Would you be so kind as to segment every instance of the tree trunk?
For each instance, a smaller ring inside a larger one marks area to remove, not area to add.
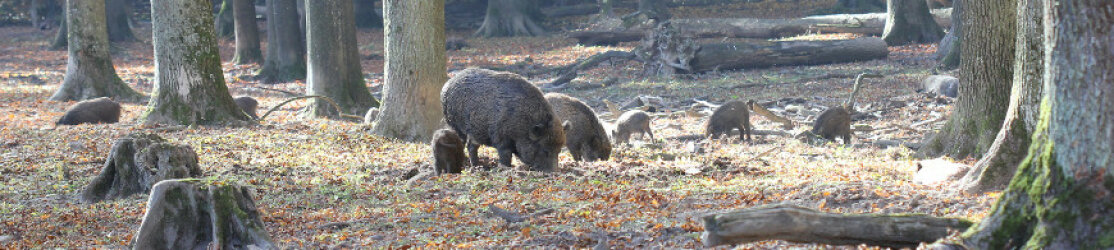
[[[616,17],[613,10],[613,1],[616,1],[614,0],[596,0],[598,1],[599,9],[599,15],[601,19],[610,18],[614,18]]]
[[[109,40],[113,42],[134,41],[136,38],[131,29],[129,23],[130,7],[127,0],[106,0],[107,29]]]
[[[123,82],[116,73],[110,55],[105,20],[104,1],[93,1],[71,0],[66,2],[66,9],[68,26],[73,26],[68,30],[68,53],[67,68],[62,85],[50,99],[57,101],[69,101],[90,99],[100,97],[109,97],[117,101],[132,102],[139,102],[146,98]]]
[[[621,17],[623,26],[629,28],[640,26],[645,27],[656,27],[658,23],[660,23],[670,19],[671,15],[666,7],[661,0],[638,0],[638,6],[636,12]]]
[[[382,28],[384,24],[383,19],[377,11],[375,11],[375,0],[355,0],[354,4],[356,27],[361,28]]]
[[[925,43],[938,42],[944,35],[943,31],[933,18],[925,1],[893,0],[887,0],[887,18],[883,39],[891,46],[905,45],[911,43]]]
[[[810,65],[871,60],[886,58],[888,54],[885,42],[877,38],[860,38],[849,40],[819,41],[794,41],[719,44],[702,44],[690,62],[691,72],[703,72],[717,70],[730,70],[746,68],[759,68],[777,66]]]
[[[489,0],[485,17],[482,25],[475,33],[477,36],[490,37],[523,36],[535,36],[542,35],[546,33],[539,19],[541,15],[535,0]]]
[[[1004,188],[1016,171],[1016,167],[1027,154],[1033,132],[1037,125],[1041,98],[1043,94],[1042,74],[1043,70],[1043,11],[1040,5],[1040,0],[1018,0],[1017,38],[1013,77],[1013,85],[1010,97],[1010,103],[1003,125],[990,149],[973,167],[959,183],[965,191],[975,193]]]
[[[266,16],[267,34],[267,54],[263,66],[256,76],[266,83],[274,83],[291,81],[297,79],[305,79],[306,69],[306,54],[303,34],[297,22],[299,14],[295,2],[300,0],[268,0],[268,6]]]
[[[1013,74],[1013,64],[1003,62],[1012,62],[1015,56],[1016,26],[1016,8],[1002,8],[1002,6],[1016,6],[1016,0],[965,1],[965,7],[969,8],[963,18],[966,25],[984,28],[978,32],[968,32],[963,34],[962,50],[967,52],[960,64],[960,77],[959,95],[949,120],[939,132],[928,140],[918,153],[923,156],[931,157],[947,155],[953,158],[979,157],[989,149],[1002,125],[1008,108]]]
[[[936,58],[938,62],[938,68],[944,70],[951,70],[958,67],[961,58],[960,37],[962,37],[963,23],[962,17],[965,8],[963,2],[967,0],[954,0],[951,16],[952,24],[949,31],[939,43]]]
[[[380,105],[370,94],[361,72],[361,66],[356,46],[356,33],[351,0],[322,0],[307,2],[306,7],[308,60],[307,95],[321,95],[333,99],[341,108],[340,112],[347,114],[363,114],[371,107]],[[325,101],[317,97],[310,106],[308,115],[318,117],[340,117],[336,110]],[[444,46],[443,40],[438,47]]]
[[[198,156],[189,146],[170,143],[155,134],[135,133],[116,140],[100,174],[91,181],[82,191],[81,199],[86,202],[98,202],[104,200],[124,198],[137,193],[146,194],[154,184],[162,180],[184,178],[194,178],[202,175],[198,162]]]
[[[233,38],[234,34],[234,14],[232,8],[233,3],[231,2],[235,0],[223,0],[218,13],[216,16],[215,26],[216,34],[221,38]]]
[[[66,10],[63,10],[61,15],[62,19],[58,24],[58,30],[55,34],[54,38],[49,47],[53,50],[59,50],[66,49],[68,45],[68,34],[67,23],[69,18]]]
[[[862,244],[893,248],[914,248],[922,242],[932,242],[949,235],[949,230],[964,230],[970,226],[971,222],[960,219],[940,218],[924,215],[873,215],[825,213],[793,205],[773,205],[742,209],[709,215],[703,217],[704,231],[701,236],[703,242],[706,247],[776,239],[794,242],[840,245],[858,245]]]
[[[434,130],[440,128],[443,115],[440,94],[443,85],[448,78],[446,71],[446,52],[442,49],[445,40],[444,17],[444,0],[431,1],[387,0],[383,6],[387,17],[386,21],[385,40],[386,54],[383,103],[376,123],[373,128],[374,133],[387,137],[413,141],[428,141]]]
[[[773,39],[813,33],[851,33],[871,35],[882,35],[888,18],[885,13],[871,13],[869,14],[845,14],[812,16],[794,19],[721,18],[671,19],[670,23],[684,34],[700,38],[723,37],[736,37],[766,39]],[[567,36],[578,40],[579,44],[590,45],[612,45],[622,42],[639,40],[645,36],[646,29],[636,28],[637,29],[585,30],[569,32]],[[938,25],[946,27],[951,26],[952,16],[951,9],[931,10],[933,17]]]
[[[170,180],[159,182],[153,187],[147,203],[146,211],[132,245],[133,249],[277,249],[267,231],[248,188],[233,184],[217,184],[195,179],[184,180]]]
[[[260,48],[258,25],[256,21],[256,16],[254,0],[232,0],[233,9],[234,15],[236,48],[234,57],[232,61],[235,65],[258,63],[263,61],[262,54]]]
[[[1112,235],[1114,228],[1114,184],[1114,129],[1114,80],[1114,76],[1108,72],[1114,65],[1114,38],[1108,30],[1114,23],[1114,15],[1108,7],[1110,2],[1099,0],[1050,0],[1044,2],[1044,62],[1043,79],[1045,87],[1039,122],[1027,157],[992,211],[984,220],[963,235],[962,244],[971,249],[1002,249],[1015,248],[1038,249],[1114,249]]]
[[[252,119],[234,103],[225,83],[218,51],[216,33],[212,30],[213,24],[210,6],[191,0],[161,0],[152,2],[152,26],[156,84],[154,96],[148,105],[147,111],[144,115],[145,124],[191,125],[241,124]]]

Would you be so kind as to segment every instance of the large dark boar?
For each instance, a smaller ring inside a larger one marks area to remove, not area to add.
[[[751,125],[749,117],[749,106],[754,102],[731,101],[717,108],[705,124],[705,136],[713,139],[717,138],[719,134],[727,134],[732,130],[737,128],[740,132],[740,140],[745,140],[749,141],[751,138]]]
[[[435,174],[457,173],[461,173],[465,161],[464,144],[456,132],[450,129],[438,129],[434,134],[431,144],[434,157],[434,170]]]
[[[441,94],[441,98],[446,121],[460,136],[467,144],[471,165],[478,165],[477,149],[480,144],[495,147],[499,157],[499,165],[509,167],[512,163],[512,155],[516,156],[532,170],[550,171],[556,167],[558,154],[565,141],[564,129],[540,90],[516,74],[471,68],[459,72],[444,84]]]
[[[611,144],[608,138],[607,132],[592,109],[584,103],[577,99],[563,94],[555,93],[550,93],[545,95],[545,99],[549,102],[559,120],[570,124],[569,130],[565,131],[566,145],[570,153],[576,161],[586,160],[584,161],[608,160],[611,152]]]
[[[68,108],[66,113],[55,123],[59,125],[76,125],[84,123],[114,123],[118,122],[121,114],[121,105],[107,97],[102,97],[79,102]]]

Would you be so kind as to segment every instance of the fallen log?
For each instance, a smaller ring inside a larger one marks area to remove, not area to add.
[[[697,38],[727,37],[742,38],[770,39],[816,33],[851,33],[869,35],[879,35],[883,33],[886,20],[886,13],[870,13],[866,14],[842,14],[813,16],[796,19],[719,18],[681,19],[674,19],[670,20],[673,26],[679,29],[681,34]],[[581,45],[613,45],[620,42],[635,41],[641,39],[648,30],[642,29],[614,29],[612,30],[587,30],[570,32],[566,36],[576,39]],[[951,27],[951,8],[931,10],[932,14],[939,25],[944,28]]]
[[[888,54],[887,44],[881,38],[872,37],[847,40],[823,41],[793,41],[771,42],[702,44],[689,62],[688,70],[693,73],[717,70],[730,70],[746,68],[758,68],[776,66],[805,65],[861,61],[885,58]]]
[[[907,214],[893,215],[851,214],[825,213],[793,205],[774,205],[742,209],[703,216],[704,231],[701,239],[707,247],[767,240],[782,240],[803,243],[815,243],[835,245],[866,245],[896,248],[915,248],[920,242],[933,242],[948,235],[950,230],[964,230],[972,225],[972,222],[954,218],[939,218],[926,215]]]

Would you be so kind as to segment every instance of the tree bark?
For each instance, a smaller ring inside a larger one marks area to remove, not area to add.
[[[199,166],[197,154],[188,145],[173,144],[154,134],[136,133],[117,139],[114,143],[100,174],[91,181],[82,191],[81,199],[86,202],[98,202],[104,200],[123,198],[139,193],[146,194],[154,184],[162,180],[184,178],[200,177],[202,173]]]
[[[1010,102],[1003,125],[990,149],[972,168],[959,183],[963,190],[973,193],[983,192],[1004,188],[1016,171],[1017,166],[1026,155],[1031,141],[1032,133],[1037,126],[1040,104],[1044,85],[1042,81],[1043,65],[1043,10],[1040,4],[1042,0],[1018,0],[1016,55],[1014,60],[1013,85],[1010,96]]]
[[[887,0],[887,17],[885,27],[882,38],[891,46],[905,45],[911,43],[923,43],[938,42],[944,35],[943,31],[933,18],[925,1],[893,0]]]
[[[375,0],[355,0],[354,3],[356,27],[361,28],[381,28],[384,26],[383,19],[377,11],[375,11]]]
[[[216,249],[279,249],[273,242],[266,230],[260,214],[248,189],[236,184],[217,184],[195,179],[161,181],[153,187],[147,203],[146,211],[133,243],[134,249],[204,249],[208,247]]]
[[[155,62],[155,95],[149,103],[143,118],[145,124],[194,125],[242,124],[252,119],[234,103],[225,83],[217,46],[216,33],[212,30],[213,24],[210,6],[191,0],[161,0],[152,2],[152,31]]]
[[[1044,93],[1039,122],[1027,157],[992,211],[984,220],[963,235],[960,243],[970,249],[1000,249],[1015,248],[1038,249],[1114,249],[1111,233],[1114,228],[1114,181],[1114,129],[1114,88],[1114,76],[1108,72],[1114,65],[1114,35],[1108,31],[1114,23],[1114,14],[1105,0],[1049,0],[1043,2],[1044,20],[1044,63],[1043,75]]]
[[[1003,123],[1009,104],[1009,98],[1013,75],[1013,64],[1003,62],[1012,62],[1015,56],[1016,26],[1016,8],[1002,8],[1002,6],[1016,6],[1016,0],[965,1],[966,13],[963,18],[966,25],[983,28],[978,32],[967,32],[963,34],[962,50],[967,52],[960,64],[960,77],[959,95],[949,120],[941,130],[927,141],[917,154],[922,156],[931,157],[946,155],[956,158],[979,157],[989,149]]]
[[[443,48],[445,39],[444,18],[444,0],[428,1],[388,0],[383,3],[386,16],[385,45],[386,49],[385,76],[383,103],[376,123],[372,129],[374,133],[387,137],[411,141],[428,141],[433,132],[440,127],[443,116],[440,94],[443,85],[448,78],[446,71],[446,54]]]
[[[258,25],[256,21],[256,16],[254,0],[232,0],[234,16],[236,49],[232,62],[237,65],[258,63],[263,61],[262,54],[260,48]]]
[[[306,3],[308,60],[307,95],[321,95],[331,98],[341,107],[344,114],[363,114],[370,108],[380,105],[371,95],[363,78],[356,45],[355,25],[351,0],[323,0]],[[315,99],[310,105],[308,115],[316,117],[340,117],[336,110],[322,99]],[[444,46],[443,40],[438,46]]]
[[[55,34],[54,38],[49,47],[53,50],[59,50],[67,48],[68,44],[68,27],[67,23],[69,18],[66,10],[63,10],[61,15],[62,19],[58,25],[58,30]]]
[[[952,24],[949,31],[939,43],[936,58],[938,62],[937,68],[944,70],[951,70],[958,67],[961,57],[961,49],[960,47],[963,28],[963,22],[962,18],[964,11],[964,0],[954,0],[951,16]]]
[[[704,231],[701,237],[706,247],[776,239],[794,242],[839,245],[858,245],[862,244],[893,248],[914,248],[922,242],[932,242],[949,235],[949,230],[965,230],[972,223],[961,219],[940,218],[924,215],[870,215],[825,213],[793,205],[773,205],[742,209],[709,215],[703,217]]]
[[[485,37],[528,36],[535,36],[542,35],[546,33],[539,19],[541,14],[535,0],[488,0],[487,11],[483,23],[480,28],[476,31],[475,35]]]
[[[223,0],[220,6],[219,11],[216,16],[215,26],[216,34],[221,38],[233,38],[234,34],[234,14],[232,8],[232,0]]]
[[[267,17],[266,23],[267,27],[267,53],[262,69],[255,74],[265,83],[272,83],[285,82],[300,79],[305,79],[306,71],[306,53],[303,33],[297,22],[300,16],[297,10],[295,2],[301,0],[268,0]]]
[[[72,27],[68,29],[68,53],[67,68],[62,85],[53,95],[50,99],[56,101],[70,101],[90,99],[100,97],[109,97],[117,101],[132,102],[140,102],[146,98],[134,90],[122,81],[116,73],[109,52],[109,47],[105,22],[105,9],[104,1],[91,1],[71,0],[66,2],[67,21]]]
[[[118,42],[135,41],[136,38],[129,24],[130,6],[127,0],[106,0],[107,29],[109,40],[113,42]]]

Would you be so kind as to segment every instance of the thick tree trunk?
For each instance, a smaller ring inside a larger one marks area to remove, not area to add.
[[[440,94],[442,86],[448,78],[446,71],[446,53],[442,48],[445,40],[444,17],[444,0],[429,1],[387,0],[384,4],[386,19],[385,42],[386,51],[384,96],[379,118],[373,128],[373,133],[387,137],[413,141],[428,141],[434,130],[440,128],[443,115]]]
[[[474,35],[488,37],[522,36],[535,36],[542,35],[546,33],[539,19],[541,14],[535,0],[489,0],[484,22]]]
[[[143,119],[146,124],[195,125],[213,125],[234,123],[239,124],[252,119],[234,103],[224,81],[215,33],[212,29],[213,23],[210,6],[191,0],[161,0],[152,2],[152,33],[156,69],[155,73],[156,87]]]
[[[1044,62],[1043,79],[1045,87],[1039,122],[1027,157],[988,217],[963,235],[961,243],[970,249],[1002,249],[1015,248],[1038,249],[1114,249],[1111,233],[1114,228],[1114,181],[1114,129],[1114,88],[1114,76],[1108,72],[1114,65],[1114,35],[1108,31],[1114,23],[1114,13],[1109,7],[1109,2],[1100,0],[1048,0],[1043,3],[1044,15]]]
[[[793,205],[775,205],[741,209],[709,215],[703,217],[704,231],[701,236],[705,247],[776,239],[794,242],[840,245],[865,245],[895,248],[914,248],[922,242],[932,242],[949,235],[949,230],[964,230],[970,226],[971,222],[959,219],[940,218],[924,215],[857,215],[825,213]]]
[[[981,27],[980,32],[967,32],[963,34],[962,50],[967,52],[960,65],[960,77],[959,95],[948,122],[938,133],[930,138],[918,152],[922,156],[931,157],[946,155],[956,158],[979,157],[989,149],[1003,123],[1009,104],[1009,98],[1013,75],[1013,64],[1004,62],[1013,62],[1015,54],[1016,28],[1016,8],[1002,8],[1002,6],[1016,6],[1016,0],[965,1],[966,13],[964,23],[973,27]]]
[[[701,45],[690,62],[691,72],[703,72],[715,70],[730,70],[746,68],[757,68],[777,66],[810,65],[871,60],[886,58],[888,53],[885,42],[877,38],[858,38],[850,40],[818,41],[798,41],[710,44]]]
[[[258,63],[263,61],[262,54],[260,48],[258,25],[256,21],[256,16],[254,0],[232,0],[233,10],[234,14],[236,50],[232,62],[237,65],[246,64]]]
[[[965,8],[963,2],[968,0],[954,0],[951,16],[952,24],[949,31],[939,43],[937,49],[936,59],[938,62],[937,68],[944,70],[951,70],[958,67],[961,57],[961,50],[960,46],[963,28],[963,22],[962,17]]]
[[[882,37],[889,45],[894,46],[902,45],[912,43],[927,43],[938,42],[944,35],[943,31],[933,18],[925,1],[893,0],[887,0],[887,19],[884,32]]]
[[[670,21],[673,26],[678,28],[683,34],[695,37],[705,38],[718,37],[735,37],[765,39],[770,39],[814,33],[851,33],[871,35],[882,35],[888,18],[885,13],[872,13],[870,14],[845,14],[812,16],[796,19],[717,18],[674,19]],[[590,45],[612,45],[620,42],[635,41],[644,37],[647,31],[643,29],[615,29],[613,30],[585,30],[569,32],[567,36],[578,40],[579,44]],[[948,27],[953,22],[951,9],[931,10],[933,18],[939,26]]]
[[[361,28],[382,28],[384,24],[383,19],[377,11],[375,11],[375,0],[355,0],[354,3],[356,27]]]
[[[58,24],[58,30],[55,34],[53,39],[49,47],[53,50],[59,50],[66,49],[68,45],[68,28],[67,30],[68,15],[66,10],[63,10],[61,15],[62,19]]]
[[[131,41],[137,40],[129,25],[130,5],[128,4],[129,0],[106,0],[107,29],[109,40],[114,42]]]
[[[296,7],[296,1],[300,2],[302,0],[268,0],[268,6],[266,15],[267,35],[267,54],[263,66],[256,76],[266,83],[272,83],[285,82],[298,79],[304,79],[306,72],[306,52],[303,34],[297,22],[299,14]]]
[[[1016,171],[1017,166],[1026,155],[1034,129],[1036,128],[1043,89],[1042,75],[1043,71],[1043,10],[1040,4],[1042,0],[1018,0],[1018,25],[1013,77],[1013,85],[1010,97],[1010,103],[1003,125],[990,149],[973,167],[959,183],[965,191],[975,193],[1004,188]]]
[[[202,173],[198,163],[198,156],[189,146],[169,143],[162,138],[154,134],[135,133],[116,140],[99,175],[92,180],[82,191],[81,199],[86,202],[98,202],[104,200],[123,198],[139,193],[146,194],[156,182],[171,179],[200,177]]]
[[[233,38],[234,34],[234,14],[232,8],[233,3],[231,2],[235,0],[223,0],[218,12],[216,16],[215,25],[216,34],[221,38]]]
[[[73,26],[68,29],[68,52],[67,69],[62,85],[50,99],[57,101],[69,101],[90,99],[100,97],[109,97],[117,101],[132,102],[139,102],[145,99],[143,95],[137,92],[123,82],[118,76],[111,61],[105,21],[104,1],[92,1],[70,0],[66,4],[68,26]]]
[[[267,231],[248,188],[233,184],[216,184],[194,179],[184,180],[168,180],[157,183],[152,189],[144,216],[134,240],[132,247],[137,249],[277,249]]]
[[[340,112],[347,114],[363,114],[370,108],[380,105],[371,95],[363,78],[356,45],[355,25],[351,0],[322,0],[307,3],[306,7],[308,48],[307,95],[321,95],[333,99],[341,108]],[[318,97],[311,105],[308,115],[318,117],[340,117],[336,109]],[[444,46],[442,41],[438,46]]]

